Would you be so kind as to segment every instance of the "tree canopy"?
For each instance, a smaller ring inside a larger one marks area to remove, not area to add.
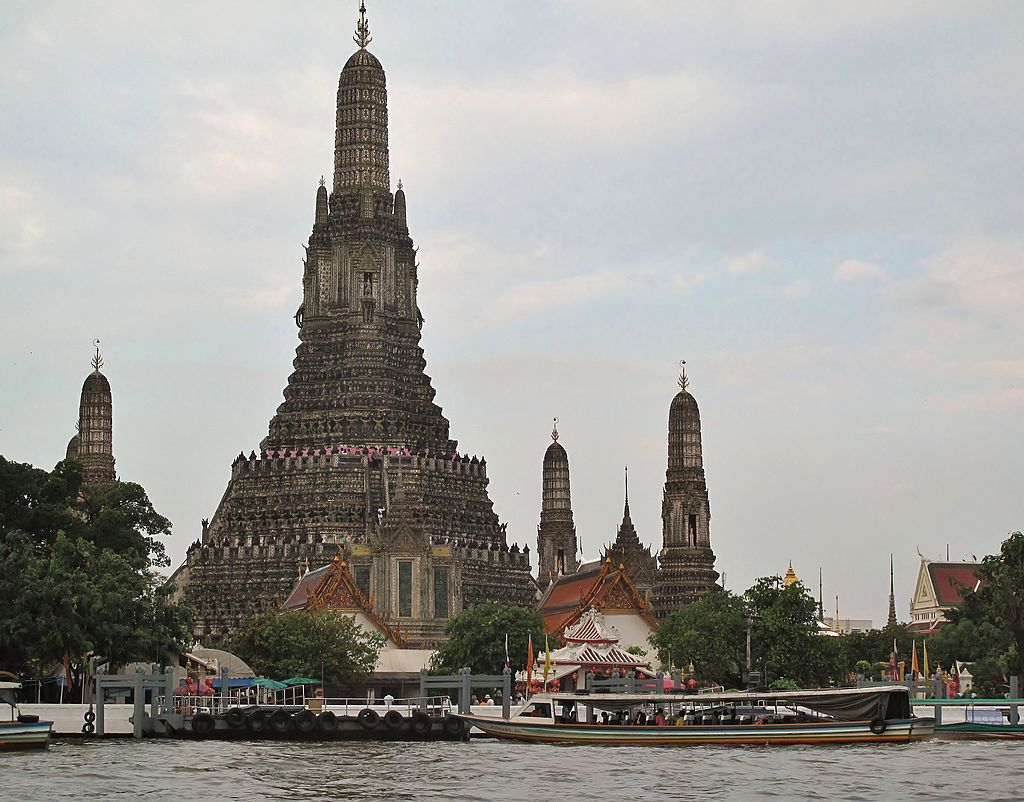
[[[352,685],[364,679],[372,673],[385,642],[384,636],[364,631],[350,614],[328,610],[317,612],[297,611],[281,612],[270,610],[251,619],[236,632],[228,648],[247,662],[257,674],[278,679],[299,676],[316,678],[323,676],[326,682],[336,685]]]
[[[190,610],[170,601],[170,591],[153,569],[168,563],[159,536],[170,534],[170,523],[154,510],[144,490],[138,484],[118,482],[83,486],[79,463],[64,460],[50,472],[0,458],[0,607],[5,613],[0,619],[0,668],[19,673],[38,673],[67,658],[72,665],[79,665],[90,651],[120,664],[135,659],[162,661],[167,652],[187,646],[191,621]]]
[[[712,592],[672,613],[664,619],[650,639],[664,665],[686,667],[692,662],[702,680],[728,686],[740,685],[745,661],[745,646],[747,611],[744,599],[724,590]]]
[[[509,654],[513,670],[525,667],[530,636],[532,636],[535,655],[542,654],[544,647],[544,626],[539,614],[534,610],[497,602],[488,602],[467,609],[449,621],[445,630],[447,641],[434,655],[431,666],[433,670],[444,673],[454,673],[467,666],[475,673],[500,673],[505,667],[505,637],[507,633]]]
[[[1007,673],[1024,677],[1024,541],[1024,534],[1015,531],[1002,543],[999,554],[986,556],[979,565],[976,573],[981,582],[978,588],[963,588],[961,605],[946,612],[947,622],[928,641],[929,659],[948,668],[954,660],[971,662],[976,685],[1000,683]]]

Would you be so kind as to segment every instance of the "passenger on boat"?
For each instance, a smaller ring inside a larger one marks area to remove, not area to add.
[[[637,725],[645,725],[647,717],[645,711],[641,710],[637,712],[634,723]]]
[[[658,708],[655,714],[655,722],[656,726],[664,726],[666,722],[665,715],[663,709]]]
[[[609,715],[607,711],[602,711],[601,716],[601,721],[602,725],[607,725],[609,722]]]

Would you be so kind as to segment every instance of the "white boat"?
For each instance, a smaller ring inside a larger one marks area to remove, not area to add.
[[[0,751],[10,751],[40,749],[44,750],[48,747],[53,725],[53,721],[40,721],[37,715],[24,715],[19,712],[15,693],[22,685],[16,682],[0,681],[0,701],[9,705],[11,710],[11,721],[0,721]]]

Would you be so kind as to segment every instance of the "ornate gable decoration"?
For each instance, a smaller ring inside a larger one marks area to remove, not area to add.
[[[317,587],[308,592],[306,610],[317,612],[328,609],[343,612],[357,612],[363,615],[400,647],[404,647],[408,640],[407,635],[390,626],[380,618],[374,610],[372,603],[362,592],[356,583],[349,569],[347,561],[339,559],[336,555],[327,574]]]
[[[652,626],[657,626],[657,622],[652,613],[650,600],[641,594],[630,577],[624,564],[620,563],[617,569],[613,567],[612,558],[608,556],[590,588],[580,594],[580,602],[574,611],[562,624],[556,634],[563,636],[567,629],[575,625],[591,607],[603,612],[607,610],[624,611],[633,610]]]

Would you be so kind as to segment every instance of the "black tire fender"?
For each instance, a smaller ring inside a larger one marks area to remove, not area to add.
[[[84,714],[83,718],[85,722],[90,724],[94,722],[96,718],[95,712],[91,708]]]
[[[404,718],[400,712],[396,710],[389,710],[383,717],[384,722],[387,727],[393,730],[399,729],[402,725]]]
[[[229,710],[224,717],[225,721],[229,727],[236,729],[245,725],[246,721],[246,716],[242,709],[236,707]]]
[[[301,711],[295,715],[293,719],[296,730],[301,733],[311,733],[316,727],[316,718],[314,713],[307,709]]]
[[[446,735],[454,738],[458,738],[462,736],[464,732],[464,724],[463,720],[455,716],[448,714],[443,721],[443,728]]]
[[[417,735],[426,735],[430,733],[432,725],[431,719],[426,713],[421,710],[416,710],[412,715],[410,723],[410,728],[413,733]]]
[[[277,710],[270,716],[269,723],[270,729],[277,734],[285,734],[291,731],[294,725],[293,716],[284,710]]]
[[[317,719],[317,723],[321,731],[327,733],[332,733],[337,731],[338,725],[338,720],[336,715],[331,711],[325,711],[320,713]]]
[[[369,708],[365,708],[358,714],[357,719],[360,725],[366,729],[373,729],[377,727],[380,721],[380,715],[374,710]]]
[[[881,719],[873,719],[869,725],[871,732],[877,735],[881,735],[886,731],[887,725],[885,721]]]
[[[85,722],[82,727],[82,732],[85,734],[92,734],[95,729],[93,722]]]
[[[216,725],[213,716],[208,713],[202,712],[195,715],[192,720],[192,731],[196,736],[204,737],[210,734],[214,731]]]
[[[268,715],[264,710],[257,709],[248,715],[246,721],[247,728],[250,732],[257,733],[261,733],[266,730]]]

